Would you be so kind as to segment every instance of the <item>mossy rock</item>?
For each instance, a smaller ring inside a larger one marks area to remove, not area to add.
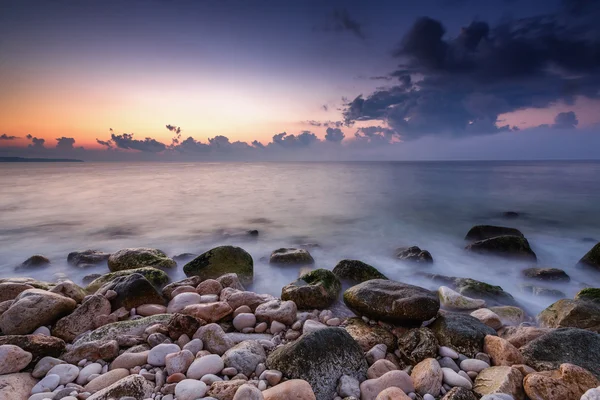
[[[348,281],[354,284],[362,283],[362,282],[374,279],[389,279],[374,267],[359,260],[350,260],[346,259],[340,261],[335,267],[332,272],[338,279]]]
[[[600,288],[585,288],[581,290],[575,295],[575,299],[586,300],[594,301],[596,302],[600,302]]]
[[[555,268],[534,268],[529,268],[522,271],[522,275],[527,278],[542,281],[562,281],[566,282],[570,281],[569,275],[563,270]]]
[[[600,243],[598,243],[587,253],[580,259],[579,264],[583,266],[590,267],[600,270]]]
[[[169,276],[164,271],[150,267],[146,267],[144,268],[140,268],[109,273],[105,274],[91,282],[85,289],[87,293],[95,293],[100,287],[118,277],[131,275],[134,274],[141,274],[156,287],[161,287],[169,282]]]
[[[589,330],[600,334],[600,304],[593,301],[564,299],[561,299],[551,305],[540,313],[537,317],[540,326],[550,328],[577,328]]]
[[[113,253],[108,259],[108,267],[111,272],[114,272],[139,268],[145,267],[149,267],[165,269],[175,268],[177,265],[175,261],[168,257],[165,253],[160,250],[151,248],[126,248]]]
[[[0,279],[0,283],[14,283],[27,284],[32,286],[37,289],[49,290],[51,288],[56,284],[52,283],[41,281],[31,278],[23,277],[25,278],[4,278]]]
[[[531,248],[526,238],[517,236],[504,235],[506,236],[499,236],[474,242],[466,246],[466,249],[472,252],[482,254],[487,254],[523,260],[533,261],[537,261],[537,257]]]
[[[323,269],[317,269],[302,275],[298,280],[283,287],[281,295],[282,300],[289,300],[294,301],[299,309],[324,309],[331,305],[338,297],[341,290],[341,284],[337,277],[331,271]]]
[[[137,336],[142,336],[147,327],[156,324],[162,324],[167,325],[173,315],[169,314],[158,314],[152,316],[131,320],[121,321],[105,325],[83,335],[78,338],[73,344],[78,345],[92,341],[107,340],[113,340],[118,336],[126,335]]]
[[[106,295],[107,291],[112,290],[118,294],[110,301],[113,311],[124,306],[128,310],[144,304],[157,304],[164,305],[165,300],[160,292],[141,274],[131,274],[129,275],[117,277],[100,288],[96,293],[102,295]]]
[[[461,294],[470,297],[486,300],[488,306],[513,305],[517,305],[517,304],[513,296],[503,290],[502,287],[489,284],[469,278],[456,278],[454,281],[454,289]]]
[[[253,260],[251,255],[242,248],[233,246],[219,246],[204,253],[192,260],[183,267],[186,276],[199,276],[202,280],[211,279],[215,279],[221,276],[229,273],[233,273],[237,274],[243,284],[248,284],[252,283],[253,277]]]
[[[487,225],[478,225],[473,227],[472,227],[466,235],[464,240],[474,241],[478,241],[500,236],[512,236],[525,237],[518,229],[507,227]]]

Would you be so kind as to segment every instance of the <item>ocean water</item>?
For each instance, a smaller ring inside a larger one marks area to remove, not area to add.
[[[87,274],[108,272],[106,265],[83,269],[68,265],[66,259],[68,252],[90,248],[110,252],[127,247],[157,247],[171,256],[186,252],[198,254],[218,245],[233,244],[245,248],[255,259],[255,279],[252,290],[279,295],[282,287],[298,276],[299,268],[272,267],[267,262],[270,252],[276,248],[315,244],[319,246],[310,250],[316,261],[315,267],[331,269],[343,258],[358,259],[375,266],[390,278],[435,289],[437,285],[413,274],[418,271],[473,278],[502,286],[534,313],[557,299],[523,294],[521,270],[531,265],[500,258],[470,254],[464,250],[466,232],[475,224],[493,224],[518,228],[525,234],[538,257],[538,266],[562,268],[572,277],[569,283],[543,283],[538,286],[559,289],[571,298],[581,287],[600,286],[600,274],[576,268],[576,263],[600,238],[600,162],[424,162],[322,163],[166,163],[0,164],[0,277],[27,276],[45,280],[54,280],[66,276],[79,283]],[[429,266],[406,264],[393,258],[396,247],[416,245],[431,252],[436,262]],[[33,254],[42,254],[51,259],[51,266],[42,269],[14,271],[16,266]],[[519,211],[520,218],[507,220],[502,216],[505,211]],[[173,280],[184,277],[181,265],[171,273]],[[248,237],[244,231],[258,229],[259,237]]]

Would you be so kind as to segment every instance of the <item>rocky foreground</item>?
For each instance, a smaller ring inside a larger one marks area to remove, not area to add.
[[[372,266],[357,260],[341,260],[333,270],[312,269],[282,289],[281,299],[243,289],[253,278],[253,258],[241,248],[223,245],[198,256],[186,255],[190,260],[183,268],[188,278],[171,284],[165,270],[177,268],[177,262],[156,249],[123,249],[111,255],[91,250],[69,254],[68,262],[79,267],[106,262],[111,272],[94,278],[85,289],[68,280],[48,284],[31,278],[0,279],[0,399],[5,400],[147,400],[195,400],[199,399],[246,400],[389,400],[424,399],[463,400],[600,400],[600,289],[585,288],[573,299],[561,299],[533,318],[502,288],[466,278],[428,276],[441,284],[437,292],[389,279]],[[535,261],[536,257],[524,236],[515,229],[483,226],[473,228],[467,236],[467,250]],[[278,249],[272,253],[270,262],[279,265],[313,265],[315,260],[305,249]],[[523,271],[524,277],[536,281],[570,279],[563,270],[532,267]],[[433,263],[432,254],[417,247],[398,249],[397,258],[418,263]],[[581,267],[600,269],[600,243],[581,259]],[[43,256],[32,256],[20,268],[42,268],[49,262]]]

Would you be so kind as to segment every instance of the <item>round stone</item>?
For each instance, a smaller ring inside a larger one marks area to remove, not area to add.
[[[175,395],[178,400],[195,400],[203,397],[208,389],[207,385],[204,382],[193,379],[186,379],[181,381],[176,385],[175,390]]]
[[[60,377],[55,374],[49,374],[41,380],[32,388],[31,393],[33,394],[45,392],[50,392],[57,388],[60,381]]]
[[[168,354],[175,353],[179,352],[180,350],[179,346],[175,344],[159,344],[150,350],[147,361],[149,365],[156,366],[165,366],[165,359]]]
[[[59,375],[60,379],[59,385],[65,385],[72,382],[76,379],[79,374],[79,367],[69,364],[61,364],[55,366],[49,371],[47,375],[54,374]]]
[[[201,379],[204,375],[209,374],[217,374],[221,372],[224,367],[224,363],[221,357],[215,354],[211,354],[197,359],[192,363],[188,369],[187,374],[188,379]]]
[[[254,314],[250,313],[241,313],[236,316],[233,320],[233,326],[234,326],[236,330],[241,331],[245,328],[255,327],[254,326],[256,323],[256,318]]]

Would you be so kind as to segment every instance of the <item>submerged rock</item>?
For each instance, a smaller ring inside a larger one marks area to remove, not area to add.
[[[475,253],[488,254],[531,261],[536,261],[537,259],[536,255],[531,248],[526,238],[518,236],[499,236],[474,242],[466,246],[466,249]]]
[[[108,266],[110,271],[114,272],[139,268],[148,267],[168,269],[176,267],[176,262],[168,257],[165,253],[160,250],[151,248],[126,248],[113,253],[108,259]]]
[[[484,339],[486,335],[496,335],[496,331],[483,323],[476,318],[466,314],[450,313],[445,314],[437,317],[430,327],[436,336],[440,345],[449,347],[469,357],[475,357],[476,354],[483,351]]]
[[[365,379],[368,367],[361,348],[344,329],[336,328],[326,328],[302,336],[296,341],[283,346],[271,353],[267,359],[267,367],[281,371],[286,378],[306,380],[311,386],[318,400],[329,400],[335,397],[337,384],[341,376],[346,375],[353,377],[361,381]]]
[[[108,273],[101,276],[93,280],[85,289],[87,293],[94,293],[104,285],[109,282],[118,277],[126,276],[134,274],[140,274],[142,275],[155,286],[161,286],[165,284],[169,281],[169,276],[163,271],[156,268],[148,267],[140,268]]]
[[[354,284],[361,283],[368,280],[377,279],[388,279],[387,277],[378,271],[375,267],[358,260],[350,260],[346,259],[340,261],[335,267],[332,272],[341,280],[348,281]]]
[[[33,255],[26,260],[21,264],[14,268],[18,270],[22,269],[26,269],[46,267],[50,265],[50,260],[44,256],[40,255]]]
[[[72,265],[83,268],[93,265],[102,263],[105,261],[107,261],[111,254],[96,250],[89,250],[70,252],[67,257],[67,262]]]
[[[581,300],[561,299],[551,305],[540,313],[537,317],[540,326],[550,328],[565,328],[569,327],[585,329],[595,332],[600,333],[600,303],[586,300]]]
[[[555,268],[529,268],[522,271],[522,275],[527,278],[534,279],[542,281],[561,281],[566,282],[570,281],[569,275],[563,270]]]
[[[515,236],[524,238],[524,236],[519,230],[514,228],[497,226],[485,225],[478,225],[473,227],[472,227],[466,235],[464,240],[475,241],[479,241],[495,237],[502,236]]]
[[[135,274],[121,276],[114,279],[100,288],[96,294],[105,295],[110,289],[118,294],[110,300],[113,310],[124,307],[128,310],[144,304],[165,304],[165,300],[162,296],[148,280],[142,274]]]
[[[486,305],[485,301],[480,299],[474,299],[463,295],[445,286],[441,286],[438,290],[438,294],[440,299],[441,305],[446,308],[456,310],[472,310],[483,307]]]
[[[201,280],[212,279],[216,279],[226,274],[231,273],[237,274],[243,284],[248,284],[252,282],[253,278],[253,261],[252,256],[240,247],[230,246],[219,246],[208,251],[195,258],[184,266],[183,270],[188,277],[193,276],[199,276]]]
[[[598,243],[587,253],[579,260],[578,264],[582,266],[589,267],[600,271],[600,243]]]
[[[367,281],[352,287],[344,292],[344,301],[347,306],[359,315],[363,315],[369,318],[392,323],[420,323],[435,317],[441,304],[435,293],[420,287],[388,280],[377,279]]]
[[[560,290],[543,287],[531,284],[521,283],[523,284],[519,284],[519,288],[521,292],[535,296],[551,298],[557,299],[566,297],[566,294]]]
[[[432,263],[433,259],[429,251],[420,249],[418,246],[413,246],[409,247],[400,248],[396,249],[396,258],[405,261],[413,262],[418,263]]]
[[[455,278],[453,283],[454,285],[454,289],[461,294],[470,297],[485,300],[488,306],[516,305],[517,304],[513,296],[506,292],[499,286],[491,285],[487,283],[468,278]]]
[[[314,260],[310,253],[306,249],[288,248],[279,248],[281,249],[274,250],[271,254],[269,261],[271,264],[288,265],[310,265],[314,264]]]
[[[581,290],[575,295],[575,300],[587,300],[596,302],[600,302],[600,288],[585,288]]]
[[[281,299],[294,301],[299,309],[324,309],[336,301],[341,290],[341,284],[337,277],[330,271],[323,269],[317,269],[302,275],[298,280],[283,287],[281,295]]]

